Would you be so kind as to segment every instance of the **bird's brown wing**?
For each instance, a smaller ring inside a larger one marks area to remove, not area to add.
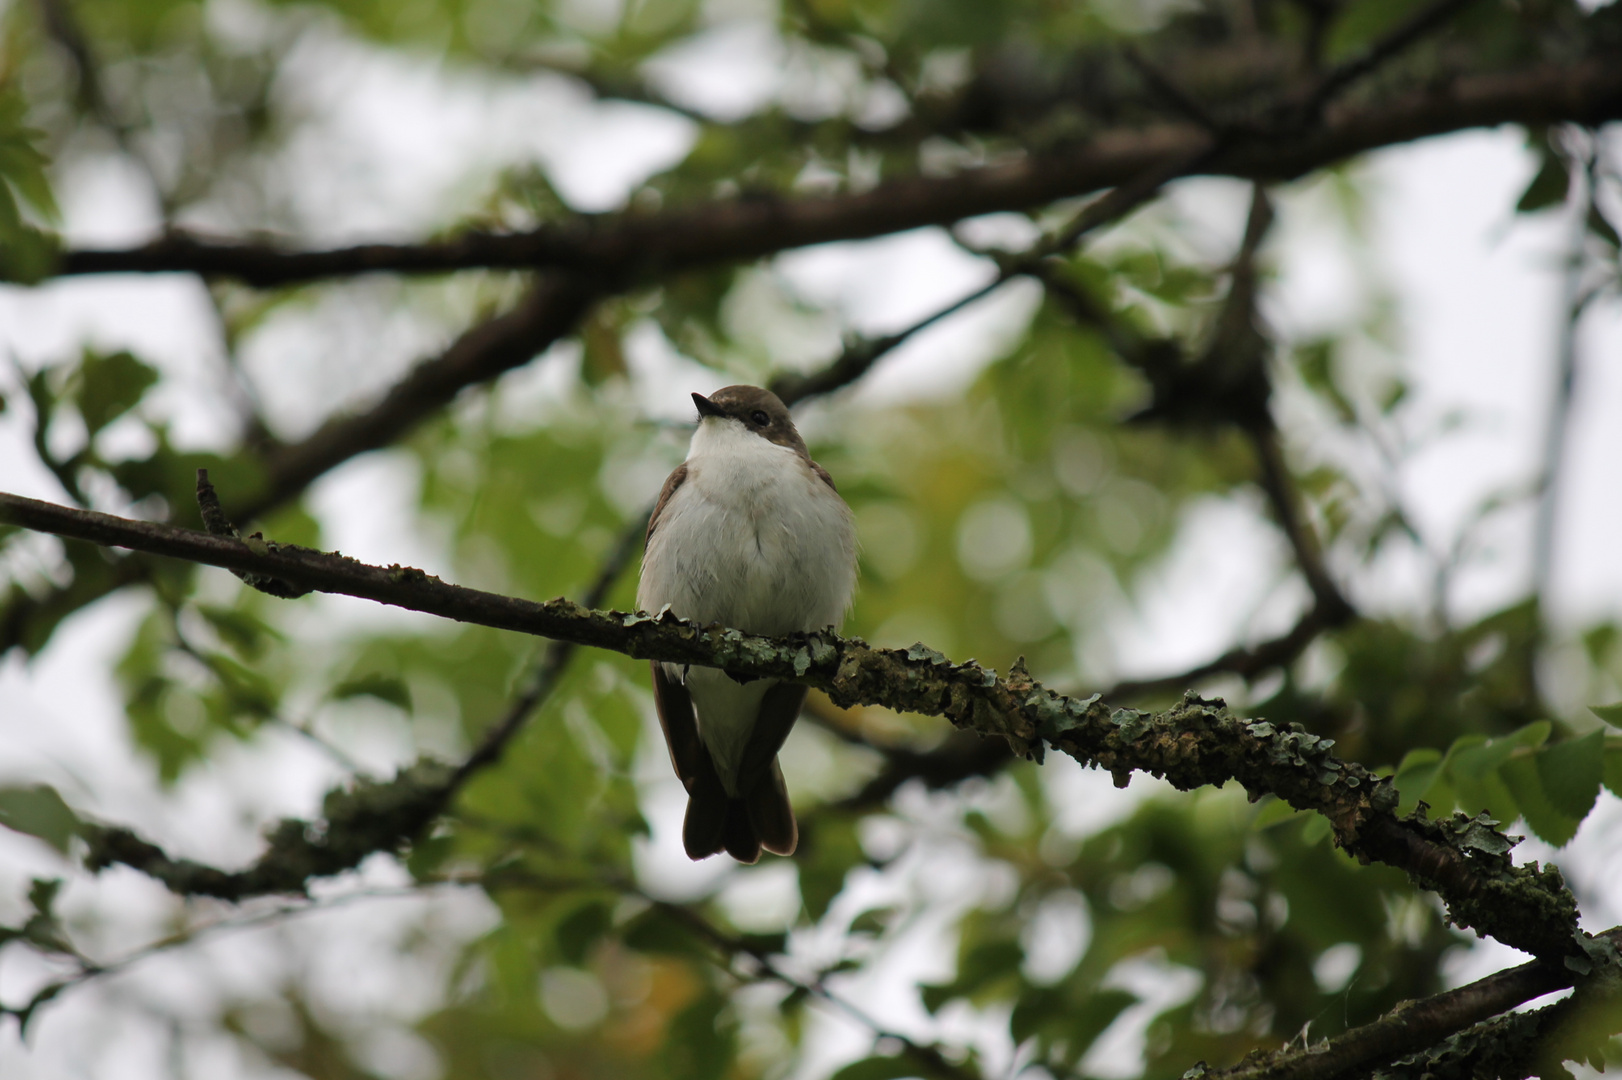
[[[695,783],[706,771],[713,773],[714,769],[707,750],[700,740],[690,695],[685,685],[675,678],[667,675],[661,662],[653,661],[651,667],[656,707],[675,772],[690,794]]]
[[[837,487],[830,473],[824,467],[812,460],[810,465],[815,474],[834,491],[837,493]]]
[[[685,462],[670,473],[661,490],[650,517],[645,537],[645,544],[651,540],[660,521],[664,510],[670,498],[686,479],[688,474],[688,467]]]

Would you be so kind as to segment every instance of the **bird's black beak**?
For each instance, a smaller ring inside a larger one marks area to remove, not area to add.
[[[691,396],[699,414],[700,420],[708,416],[723,416],[727,415],[723,409],[701,394],[693,393]]]

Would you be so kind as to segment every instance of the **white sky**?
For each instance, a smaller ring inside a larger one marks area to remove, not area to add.
[[[1377,154],[1359,169],[1370,199],[1367,260],[1360,262],[1326,213],[1324,184],[1285,191],[1272,248],[1281,270],[1267,314],[1286,337],[1344,324],[1380,288],[1399,302],[1401,367],[1416,386],[1405,420],[1417,432],[1462,408],[1469,425],[1422,454],[1400,476],[1405,504],[1441,546],[1482,498],[1525,481],[1539,445],[1552,383],[1557,260],[1565,230],[1554,214],[1526,222],[1509,211],[1533,168],[1517,131],[1469,133]],[[541,162],[565,196],[586,210],[614,208],[643,176],[681,157],[692,125],[638,106],[594,104],[556,77],[486,82],[430,64],[370,55],[339,39],[312,38],[288,94],[323,118],[290,146],[279,166],[301,174],[300,220],[322,242],[408,234],[437,225],[501,165]],[[295,738],[267,735],[248,750],[228,751],[165,798],[155,797],[150,767],[131,749],[106,672],[130,633],[140,605],[119,597],[71,620],[31,666],[14,655],[0,666],[0,781],[50,781],[88,812],[131,823],[181,852],[225,863],[250,857],[260,824],[280,814],[309,814],[335,772]],[[171,1075],[165,1022],[142,1012],[141,1001],[160,1001],[179,1016],[205,1017],[218,996],[287,977],[302,963],[328,965],[334,1005],[406,1017],[431,1003],[402,993],[402,985],[429,985],[422,975],[378,967],[390,939],[431,906],[451,943],[476,933],[494,917],[481,899],[449,896],[430,901],[378,900],[276,929],[229,935],[73,994],[48,1010],[24,1049],[9,1024],[0,1033],[0,1075],[16,1080],[77,1076],[137,1080]],[[1301,598],[1271,579],[1279,545],[1252,502],[1202,503],[1182,544],[1144,582],[1134,610],[1119,613],[1122,668],[1155,672],[1208,657],[1234,640],[1287,622]],[[31,290],[0,288],[0,347],[32,367],[88,343],[130,348],[183,378],[202,379],[215,361],[211,316],[198,285],[187,277],[70,279]],[[1615,304],[1592,313],[1585,326],[1553,602],[1559,617],[1578,622],[1622,613],[1622,566],[1613,554],[1622,519],[1614,464],[1622,455],[1622,373],[1614,362],[1622,327]],[[955,297],[987,273],[935,230],[789,253],[777,261],[782,276],[862,330],[889,330]],[[357,285],[341,301],[373,313],[370,335],[333,344],[342,313],[299,312],[272,323],[249,350],[249,369],[277,388],[270,405],[282,417],[313,415],[297,378],[347,353],[346,400],[361,401],[451,329],[444,311],[404,316],[377,336],[389,291]],[[848,407],[960,390],[1032,310],[1032,291],[1017,286],[918,337],[883,364]],[[320,484],[315,499],[335,545],[369,561],[429,562],[434,552],[401,544],[410,478],[385,454],[348,463]],[[154,225],[138,174],[106,162],[65,175],[60,190],[69,238],[84,243],[130,243]],[[685,100],[724,110],[728,91],[769,96],[782,72],[751,47],[728,83],[729,48],[761,30],[744,24],[659,65],[659,77]],[[86,931],[112,955],[161,930],[172,909],[159,889],[130,872],[71,886],[66,909],[102,920]],[[1608,793],[1574,845],[1560,854],[1596,927],[1621,921],[1622,859],[1614,858],[1622,809]],[[928,926],[847,991],[884,1020],[914,1030],[925,1021],[902,991],[923,972],[945,974]],[[1510,518],[1497,531],[1498,553],[1460,578],[1456,611],[1481,614],[1523,590],[1528,576],[1526,520]],[[1242,219],[1243,186],[1203,180],[1179,187],[1174,209],[1201,222],[1213,252],[1229,251]],[[1118,793],[1104,779],[1059,762],[1048,770],[1076,831],[1094,827],[1155,786]],[[27,877],[63,872],[37,843],[0,831],[0,921],[16,921]],[[0,415],[0,489],[57,499],[12,413]],[[708,375],[653,346],[637,352],[638,396],[655,411]],[[1407,606],[1415,571],[1398,560],[1356,574],[1353,595],[1376,608]],[[403,1036],[380,1034],[369,1052],[382,1070],[428,1080],[428,1050]],[[197,444],[224,437],[201,395],[178,391],[159,404]],[[828,1022],[806,1067],[812,1073],[865,1048],[865,1034],[845,1021]],[[858,891],[929,889],[955,842],[942,832],[936,855]],[[207,1046],[186,1066],[222,1078],[268,1074],[228,1043]],[[1117,1076],[1141,1046],[1141,1025],[1124,1023],[1089,1064]],[[649,851],[644,868],[674,888],[694,888],[717,873]],[[43,975],[12,949],[0,969],[0,997],[13,1002]],[[1506,962],[1507,949],[1482,948],[1456,965],[1461,981]],[[341,492],[363,487],[373,499],[392,485],[397,492],[358,518]],[[359,878],[380,889],[400,882],[389,866],[374,862]],[[914,822],[940,817],[927,800],[911,799],[898,812]],[[409,750],[384,738],[369,748],[381,765]],[[1176,988],[1148,968],[1132,978]]]

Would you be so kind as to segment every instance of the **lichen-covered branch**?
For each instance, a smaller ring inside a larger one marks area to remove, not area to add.
[[[236,902],[260,895],[304,892],[308,880],[347,872],[376,852],[397,852],[442,813],[454,791],[452,766],[424,759],[387,781],[359,780],[350,787],[327,793],[319,823],[286,818],[269,831],[266,851],[246,870],[228,871],[171,856],[161,848],[123,827],[85,824],[80,832],[88,847],[85,863],[92,872],[117,864],[133,867],[181,895],[213,897]]]
[[[839,706],[872,705],[948,718],[959,727],[1005,738],[1015,753],[1040,758],[1046,746],[1110,771],[1123,786],[1135,770],[1163,777],[1182,791],[1237,779],[1255,798],[1270,792],[1298,809],[1319,811],[1330,821],[1338,842],[1354,855],[1401,867],[1446,899],[1452,920],[1542,957],[1562,957],[1579,951],[1574,900],[1556,869],[1511,864],[1510,841],[1483,819],[1399,820],[1392,814],[1398,797],[1388,780],[1332,755],[1333,741],[1232,716],[1223,704],[1189,695],[1178,706],[1158,713],[1109,708],[1095,696],[1084,700],[1055,693],[1031,679],[1021,662],[1004,677],[976,663],[956,664],[921,644],[906,650],[882,649],[824,631],[772,640],[717,626],[698,627],[669,615],[594,611],[562,598],[542,603],[455,586],[413,568],[372,566],[338,555],[254,539],[242,540],[120,518],[0,493],[0,521],[76,539],[190,560],[276,580],[300,589],[349,595],[463,621],[607,649],[638,658],[724,669],[739,677],[788,679],[820,688]]]

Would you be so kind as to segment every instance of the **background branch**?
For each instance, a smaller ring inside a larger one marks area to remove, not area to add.
[[[1196,1074],[1205,1080],[1324,1080],[1354,1074],[1436,1044],[1455,1033],[1533,999],[1574,985],[1581,978],[1566,965],[1537,960],[1493,974],[1470,984],[1418,1001],[1404,1002],[1388,1014],[1317,1045],[1277,1052],[1226,1070],[1208,1070]],[[1613,944],[1622,942],[1622,929],[1613,929],[1595,937]]]
[[[371,244],[326,250],[291,251],[264,244],[221,242],[176,233],[134,249],[69,251],[60,256],[57,274],[191,272],[210,277],[231,277],[260,288],[374,272],[421,274],[476,268],[531,269],[548,266],[614,278],[637,277],[757,258],[788,249],[838,240],[863,239],[1000,211],[1022,210],[1120,185],[1176,160],[1196,155],[1211,135],[1198,124],[1164,124],[1147,129],[1103,131],[1082,146],[934,177],[889,180],[866,192],[804,197],[759,196],[665,211],[581,218],[514,235],[472,231],[446,240],[419,244]],[[1292,178],[1371,149],[1460,130],[1506,124],[1598,123],[1622,116],[1622,66],[1606,55],[1566,65],[1539,65],[1504,73],[1466,75],[1397,92],[1379,103],[1341,108],[1319,125],[1284,139],[1252,138],[1229,145],[1202,166],[1203,173],[1272,181]]]

